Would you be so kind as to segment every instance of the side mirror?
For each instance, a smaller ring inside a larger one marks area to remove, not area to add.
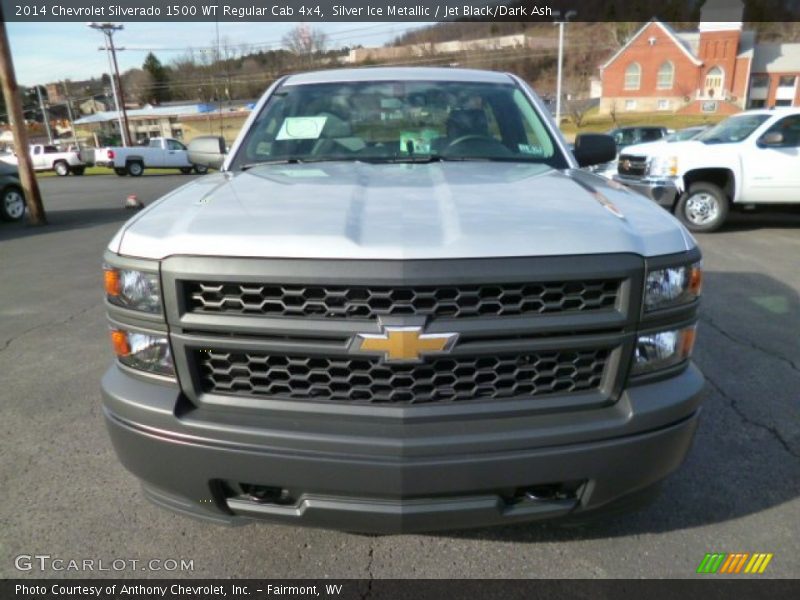
[[[616,157],[617,153],[616,143],[611,136],[604,134],[596,134],[589,133],[578,135],[575,140],[573,153],[580,167],[584,167],[612,162]]]
[[[782,146],[784,143],[784,135],[780,132],[768,132],[761,137],[758,141],[758,146]]]
[[[197,165],[215,169],[220,169],[225,160],[226,150],[226,146],[224,138],[217,136],[201,136],[195,138],[188,143],[188,159],[193,165]]]

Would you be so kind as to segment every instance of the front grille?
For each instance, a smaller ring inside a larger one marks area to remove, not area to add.
[[[647,172],[647,157],[643,156],[622,154],[619,158],[618,165],[618,174],[631,177],[644,177]]]
[[[411,287],[293,285],[219,282],[184,282],[184,290],[189,312],[257,315],[277,317],[300,317],[374,320],[381,316],[418,316],[463,318],[487,316],[514,316],[545,313],[589,311],[606,309],[614,306],[619,293],[620,279],[602,279],[582,281],[474,285],[417,286]]]
[[[497,356],[436,358],[419,364],[401,364],[381,363],[378,359],[293,356],[260,352],[243,352],[210,349],[192,351],[203,392],[216,394],[364,403],[408,404],[497,399],[517,397],[528,398],[560,393],[572,393],[598,389],[610,354],[610,349],[551,351]]]

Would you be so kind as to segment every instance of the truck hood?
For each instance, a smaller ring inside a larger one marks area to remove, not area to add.
[[[674,148],[676,144],[681,143],[682,142],[668,142],[663,139],[654,141],[637,144],[633,144],[625,147],[618,153],[621,155],[630,155],[651,156],[660,150],[663,150],[667,148]]]
[[[707,154],[709,151],[709,146],[699,141],[691,140],[683,140],[685,141],[667,142],[660,141],[629,146],[624,149],[622,153],[627,155],[654,156],[676,156],[683,157]],[[724,149],[727,145],[719,144],[713,146],[715,153],[720,149]]]
[[[418,259],[595,254],[625,252],[648,256],[680,252],[695,244],[689,234],[671,215],[626,188],[580,170],[557,171],[543,165],[493,162],[451,162],[420,164],[378,164],[334,162],[256,167],[245,172],[209,174],[163,197],[126,223],[108,247],[111,251],[130,256],[159,259],[172,255],[362,259]]]

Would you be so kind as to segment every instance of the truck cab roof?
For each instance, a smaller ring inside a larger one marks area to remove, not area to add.
[[[288,76],[282,84],[287,85],[295,85],[346,82],[391,81],[445,81],[460,82],[513,83],[512,77],[507,73],[469,69],[433,67],[375,67],[355,69],[336,69],[301,73]]]

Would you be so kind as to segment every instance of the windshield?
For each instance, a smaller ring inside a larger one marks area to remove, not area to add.
[[[770,118],[770,115],[764,114],[751,114],[730,117],[695,138],[697,140],[707,144],[720,143],[733,143],[742,141],[752,134],[760,125]]]
[[[622,128],[612,130],[607,133],[613,137],[618,148],[619,149],[635,144],[656,141],[663,137],[663,131],[659,128],[640,128],[632,127],[630,128]]]
[[[701,134],[706,129],[702,128],[688,128],[673,133],[666,136],[664,139],[669,142],[684,141],[693,139]]]
[[[568,166],[539,114],[519,88],[511,84],[420,81],[382,81],[378,82],[350,82],[282,86],[268,101],[251,127],[231,165],[231,169],[244,168],[263,162],[340,160],[375,162],[408,162],[438,160],[492,160],[538,162],[562,169]]]

